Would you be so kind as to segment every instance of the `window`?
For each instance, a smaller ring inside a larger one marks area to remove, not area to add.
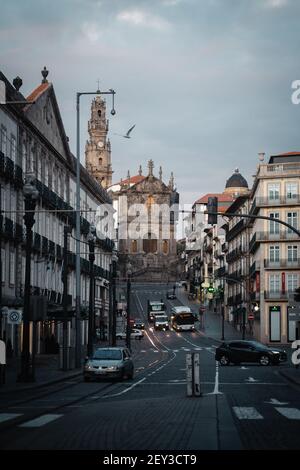
[[[270,341],[280,341],[281,337],[281,311],[280,306],[273,306],[269,307],[270,328]]]
[[[132,253],[136,253],[137,251],[137,240],[132,240],[131,243],[131,251]]]
[[[288,261],[289,262],[296,262],[298,259],[298,247],[295,245],[290,245],[287,247]]]
[[[275,263],[275,262],[279,262],[280,256],[280,247],[278,246],[270,246],[269,249],[269,256],[270,262]]]
[[[14,251],[10,251],[9,254],[9,283],[10,285],[14,285],[15,283],[15,253]]]
[[[44,176],[44,183],[47,187],[48,186],[49,180],[49,167],[48,162],[45,158]]]
[[[269,287],[270,293],[279,293],[280,291],[280,275],[278,274],[271,274],[269,278]]]
[[[287,288],[288,292],[294,292],[296,288],[300,287],[299,286],[298,282],[299,282],[298,274],[288,274],[287,277]]]
[[[269,221],[269,230],[270,234],[279,234],[279,223],[274,221]],[[274,213],[276,212],[269,214],[270,218],[277,219],[279,219],[279,214],[278,212]]]
[[[16,162],[16,139],[13,134],[12,136],[11,134],[11,142],[10,153],[10,157],[15,164]]]
[[[297,229],[297,212],[288,212],[287,215],[287,223],[288,223],[292,226]],[[293,233],[292,229],[288,228],[288,233]]]
[[[1,149],[2,153],[6,156],[7,152],[7,131],[5,127],[3,126],[1,126]]]
[[[290,183],[286,183],[286,198],[289,199],[293,199],[297,198],[297,183],[292,183],[288,182]]]
[[[275,200],[279,200],[280,184],[278,183],[272,183],[268,184],[268,199],[273,201]]]

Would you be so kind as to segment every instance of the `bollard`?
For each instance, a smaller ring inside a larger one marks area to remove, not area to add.
[[[187,389],[187,396],[193,396],[193,364],[192,355],[193,354],[189,353],[187,354],[186,355],[186,369]]]
[[[0,385],[5,383],[5,376],[6,358],[6,346],[4,341],[0,340]]]
[[[188,353],[186,356],[186,368],[187,390],[187,396],[202,396],[200,384],[200,353]]]

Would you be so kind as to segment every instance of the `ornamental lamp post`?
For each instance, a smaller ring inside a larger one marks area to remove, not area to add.
[[[88,339],[88,344],[87,348],[88,356],[91,357],[93,356],[93,351],[95,336],[95,317],[94,313],[95,309],[94,307],[95,299],[95,290],[94,288],[95,286],[94,266],[95,256],[96,228],[93,223],[90,226],[89,233],[87,238],[89,247],[90,276],[89,302]]]
[[[25,204],[25,210],[24,221],[26,229],[26,257],[25,272],[24,295],[23,318],[22,354],[21,357],[21,371],[18,377],[18,382],[35,382],[35,373],[33,360],[30,364],[30,286],[31,282],[30,278],[31,274],[31,260],[32,238],[32,228],[35,222],[34,217],[34,213],[39,193],[35,185],[35,175],[31,173],[27,173],[25,176],[25,183],[23,187],[23,191]],[[32,360],[35,352],[32,349]]]
[[[127,317],[126,338],[126,345],[129,350],[131,350],[131,336],[130,315],[130,306],[131,288],[131,284],[132,266],[130,262],[128,262],[126,267],[127,275]]]
[[[117,270],[117,266],[118,258],[116,250],[113,250],[111,260],[111,281],[110,290],[111,298],[111,302],[110,307],[111,305],[110,326],[111,335],[110,342],[111,346],[116,346],[116,310],[117,312],[116,305],[116,286]]]

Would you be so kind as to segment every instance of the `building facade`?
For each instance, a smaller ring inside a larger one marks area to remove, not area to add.
[[[47,79],[48,72],[44,69],[42,82],[26,99],[1,73],[0,78],[6,85],[6,105],[0,107],[0,117],[1,135],[0,140],[1,228],[1,288],[1,304],[2,308],[1,323],[2,336],[10,342],[16,355],[21,350],[22,324],[13,324],[9,322],[9,309],[17,309],[22,311],[24,294],[25,266],[24,196],[22,190],[26,174],[33,176],[39,195],[36,206],[31,261],[31,296],[32,322],[31,327],[35,325],[37,352],[46,352],[46,338],[53,335],[59,345],[61,341],[61,323],[63,286],[62,279],[63,257],[63,235],[65,226],[71,227],[68,245],[68,300],[70,316],[74,310],[75,300],[75,221],[76,179],[76,161],[69,148],[68,139],[65,133],[53,86]],[[89,269],[87,237],[90,225],[100,204],[112,202],[107,193],[81,166],[81,259],[82,347],[87,343],[87,308],[89,296]],[[97,324],[105,336],[108,329],[108,306],[109,273],[113,244],[110,233],[105,238],[96,241],[95,282]],[[69,346],[73,347],[75,336],[73,320],[69,322]],[[13,101],[22,101],[26,104],[8,104]]]

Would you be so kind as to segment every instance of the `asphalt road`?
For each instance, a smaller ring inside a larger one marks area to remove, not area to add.
[[[146,324],[144,340],[132,342],[136,373],[133,381],[84,383],[81,378],[73,379],[25,397],[10,396],[2,401],[0,407],[0,449],[60,449],[151,450],[283,449],[299,449],[300,421],[300,405],[299,390],[283,379],[279,372],[280,366],[239,366],[219,367],[214,358],[214,350],[218,343],[197,332],[176,333],[172,330],[164,332],[155,332],[147,320],[146,309],[147,299],[159,299],[165,295],[167,285],[132,285],[132,316],[143,318]],[[186,397],[185,369],[186,352],[200,352],[202,397]],[[169,309],[180,301],[166,301]]]

